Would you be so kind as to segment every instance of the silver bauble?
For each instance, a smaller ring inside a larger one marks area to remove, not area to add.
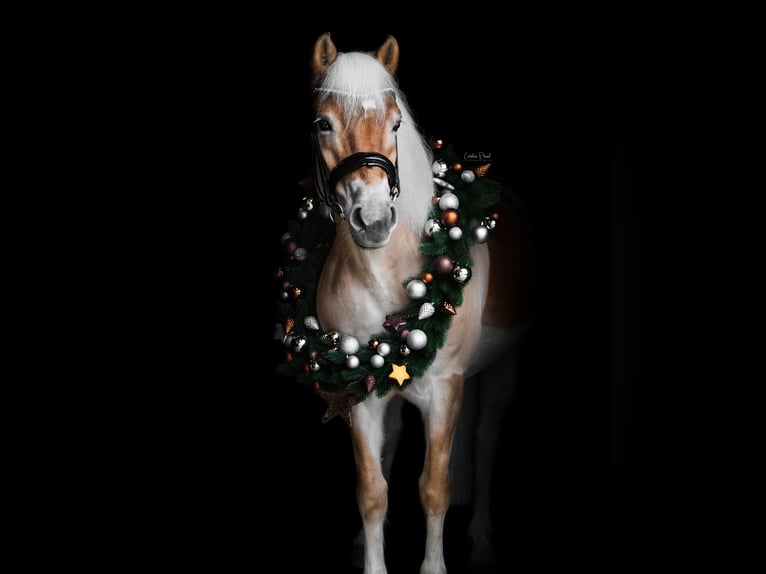
[[[445,161],[441,160],[437,160],[432,163],[432,171],[435,176],[439,177],[443,177],[448,171],[449,167]]]
[[[370,358],[370,365],[374,368],[379,368],[383,366],[385,362],[385,360],[382,355],[377,354],[373,354]]]
[[[390,352],[391,349],[389,344],[385,342],[380,342],[382,343],[379,343],[376,349],[377,354],[378,354],[383,357],[387,356]]]
[[[462,238],[463,232],[461,228],[457,226],[452,226],[449,230],[448,234],[450,239],[454,240],[455,241],[459,240]]]
[[[484,243],[488,240],[489,234],[489,230],[484,225],[478,225],[472,229],[473,236],[477,243]]]
[[[335,348],[338,344],[340,336],[337,331],[329,331],[331,332],[324,333],[321,337],[322,342],[327,345]]]
[[[427,237],[432,237],[436,233],[438,233],[442,228],[439,222],[433,219],[428,219],[425,225],[424,231]]]
[[[301,261],[305,260],[308,254],[307,250],[306,249],[302,247],[297,247],[299,248],[296,248],[293,255],[297,261]]]
[[[461,174],[461,178],[464,182],[468,183],[472,183],[474,182],[476,177],[475,173],[471,170],[464,170]]]
[[[306,337],[299,335],[292,338],[291,347],[295,352],[301,352],[305,347],[307,343]]]
[[[346,366],[351,369],[354,369],[358,367],[360,363],[358,356],[354,355],[349,355],[346,359]]]
[[[456,265],[453,271],[453,276],[455,280],[459,283],[464,284],[468,282],[472,276],[472,272],[470,267],[460,265]]]
[[[417,279],[413,279],[407,284],[406,288],[406,292],[409,298],[413,300],[421,299],[425,296],[427,291],[427,287],[425,283],[421,280]]]
[[[419,350],[424,348],[427,344],[427,336],[425,332],[419,329],[413,329],[408,334],[406,343],[409,348],[413,350]]]
[[[448,192],[443,194],[440,198],[438,203],[440,210],[453,209],[458,209],[459,205],[459,199],[456,194]]]
[[[359,341],[354,337],[350,335],[343,335],[340,339],[340,350],[349,355],[356,354],[359,350],[360,346]]]

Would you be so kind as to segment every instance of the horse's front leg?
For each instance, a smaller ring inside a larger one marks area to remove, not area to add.
[[[383,443],[383,423],[386,406],[386,402],[375,397],[371,397],[352,409],[352,425],[351,434],[357,474],[357,501],[364,531],[364,574],[386,574],[384,554],[384,525],[388,500],[388,486],[381,467],[381,454]]]
[[[426,521],[426,546],[424,559],[420,570],[421,574],[446,574],[443,546],[444,520],[450,504],[450,491],[449,458],[463,395],[463,387],[464,379],[462,374],[454,374],[443,381],[431,381],[432,390],[431,399],[426,406],[421,406],[426,436],[426,449],[424,467],[419,482],[420,499],[424,510]]]

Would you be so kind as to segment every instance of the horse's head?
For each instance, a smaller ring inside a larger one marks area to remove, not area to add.
[[[312,62],[314,97],[314,128],[316,181],[320,194],[335,213],[344,218],[356,243],[363,248],[378,248],[387,244],[398,220],[395,201],[399,193],[397,133],[401,119],[401,112],[396,99],[396,83],[394,79],[399,57],[397,41],[390,35],[374,54],[355,52],[345,54],[338,52],[328,32],[316,41]]]

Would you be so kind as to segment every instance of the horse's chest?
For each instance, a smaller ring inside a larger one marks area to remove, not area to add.
[[[387,288],[373,289],[357,285],[344,285],[332,293],[328,293],[318,301],[318,312],[320,321],[326,330],[335,330],[357,336],[365,336],[381,330],[387,314],[392,312],[398,307],[400,303]]]
[[[320,322],[325,330],[334,330],[363,338],[382,329],[386,316],[402,306],[406,299],[406,293],[400,283],[383,279],[376,281],[359,282],[347,279],[338,281],[326,280],[321,281],[317,301],[317,311]]]

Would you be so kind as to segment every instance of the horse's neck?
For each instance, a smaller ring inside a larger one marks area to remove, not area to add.
[[[431,154],[425,141],[421,136],[407,109],[402,108],[404,119],[400,133],[399,147],[400,195],[396,203],[400,213],[399,223],[387,245],[378,249],[362,249],[354,243],[346,223],[342,220],[336,223],[336,237],[321,274],[317,295],[317,311],[320,322],[325,330],[335,330],[359,336],[366,336],[381,329],[385,316],[403,307],[408,301],[402,282],[409,277],[419,275],[422,270],[423,258],[419,251],[424,226],[432,205],[433,182],[431,168]]]
[[[423,259],[419,252],[420,236],[402,221],[393,233],[388,244],[380,249],[362,249],[355,244],[345,222],[337,223],[336,237],[321,274],[317,296],[317,311],[320,322],[325,330],[334,330],[363,337],[380,330],[387,314],[393,313],[408,301],[402,282],[407,278],[420,273]]]

